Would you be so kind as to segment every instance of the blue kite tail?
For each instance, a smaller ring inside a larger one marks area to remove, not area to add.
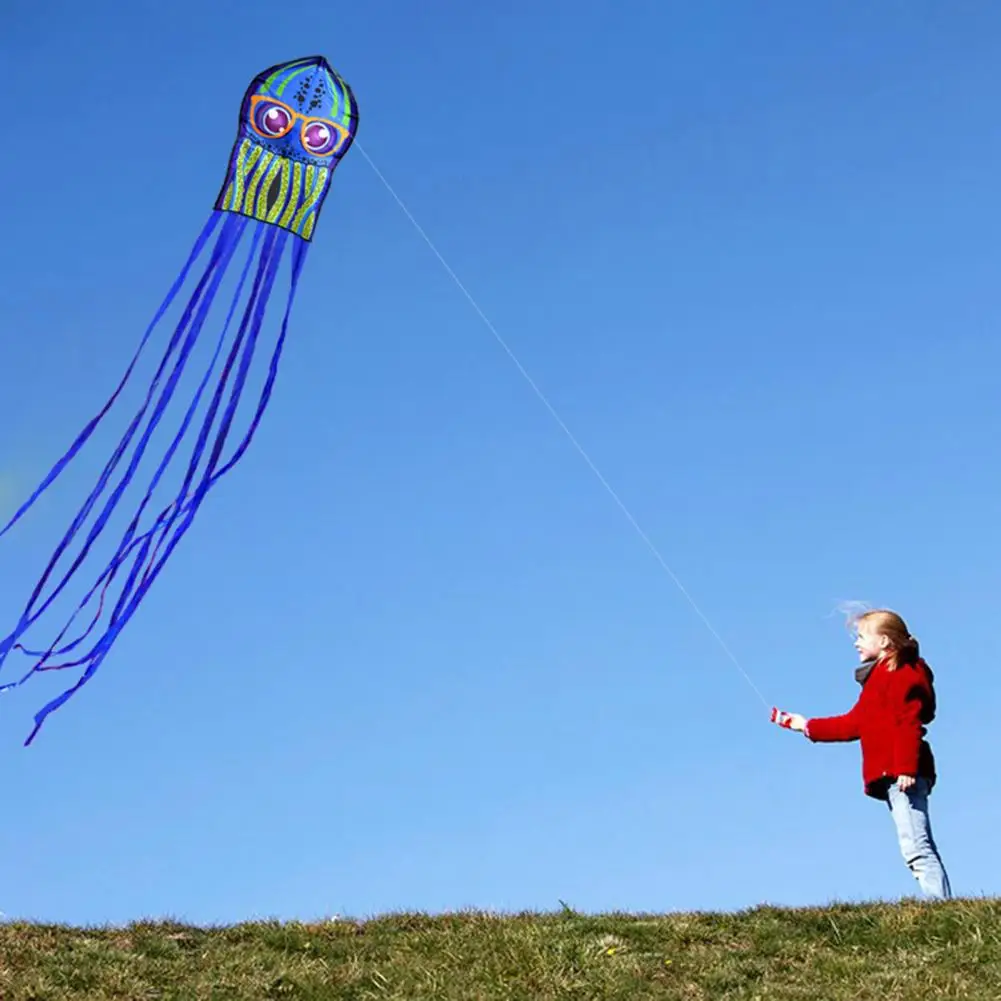
[[[141,352],[172,301],[178,298],[214,230],[219,232],[171,335],[145,399],[57,547],[32,592],[14,629],[0,641],[0,667],[15,648],[36,661],[20,679],[0,686],[0,692],[20,686],[36,673],[79,667],[84,669],[75,684],[40,709],[25,745],[30,744],[48,715],[62,705],[93,676],[188,528],[210,489],[238,462],[250,444],[270,399],[309,243],[287,231],[243,216],[216,210],[207,223],[189,259],[142,340]],[[154,431],[164,420],[195,348],[215,316],[214,306],[249,229],[249,247],[221,322],[210,359],[166,449],[103,570],[85,587],[73,613],[44,643],[27,643],[26,632],[37,626],[58,597],[76,586],[81,566],[103,536],[127,489],[135,480]],[[266,331],[268,308],[290,242],[292,246],[287,298],[260,395],[248,427],[227,459],[224,453],[246,385],[254,369],[255,352]],[[138,352],[116,393],[0,534],[7,531],[72,460],[120,393],[138,358]],[[167,482],[174,461],[181,453],[182,474],[173,497],[150,521],[143,521],[156,489]],[[87,623],[80,634],[66,640],[81,615]],[[71,562],[61,575],[54,569],[63,556]],[[111,614],[98,635],[93,637],[108,606]],[[92,640],[86,653],[78,653],[88,638]],[[201,417],[198,412],[208,393],[210,397]],[[96,597],[96,611],[86,611]],[[70,661],[53,661],[72,653]]]

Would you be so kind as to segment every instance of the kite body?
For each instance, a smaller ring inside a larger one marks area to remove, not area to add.
[[[357,106],[350,88],[321,57],[279,65],[259,75],[247,90],[241,110],[239,135],[234,145],[225,182],[216,203],[216,209],[237,213],[287,230],[309,242],[336,165],[352,143],[358,124]]]
[[[0,639],[0,669],[15,650],[35,661],[25,675],[1,687],[0,691],[18,687],[38,672],[80,668],[78,681],[36,713],[29,745],[48,715],[63,704],[93,676],[192,521],[207,493],[247,450],[270,398],[303,265],[334,171],[354,140],[360,118],[352,90],[323,57],[316,56],[276,65],[256,76],[245,93],[226,175],[214,207],[182,269],[148,327],[118,387],[0,532],[2,537],[19,521],[70,464],[109,414],[158,328],[170,329],[168,341],[142,402],[54,551],[12,631]],[[158,462],[148,445],[156,431],[170,425],[169,406],[198,346],[210,337],[211,357],[203,371],[193,370],[197,383]],[[129,486],[146,491],[117,539],[107,528]],[[261,367],[263,382],[243,433],[235,430],[237,411],[248,382]],[[82,583],[81,567],[109,533],[114,543],[111,557],[97,577]],[[57,599],[77,604],[60,625],[49,625]],[[154,492],[167,489],[172,498],[163,506],[153,503]],[[171,308],[181,313],[171,330],[162,320]],[[140,474],[143,460],[155,462],[155,469]],[[287,264],[290,277],[278,279]]]

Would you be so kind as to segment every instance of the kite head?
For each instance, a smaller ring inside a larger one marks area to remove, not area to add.
[[[241,108],[238,135],[232,151],[225,182],[216,203],[216,209],[234,212],[281,227],[310,240],[334,170],[354,140],[359,121],[357,104],[350,87],[321,55],[275,65],[256,76],[245,93]]]

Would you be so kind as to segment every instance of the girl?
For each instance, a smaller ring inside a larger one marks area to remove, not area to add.
[[[856,644],[862,663],[855,676],[863,688],[857,702],[849,712],[841,716],[807,719],[797,714],[786,714],[783,726],[803,733],[810,741],[823,742],[861,740],[864,791],[868,796],[886,801],[894,821],[902,856],[925,895],[934,899],[951,898],[950,884],[932,835],[927,800],[936,780],[935,763],[929,744],[924,740],[925,726],[935,717],[936,705],[932,671],[919,655],[919,646],[900,616],[888,610],[872,610],[855,618]]]

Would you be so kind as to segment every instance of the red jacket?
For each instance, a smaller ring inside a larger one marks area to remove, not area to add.
[[[850,711],[840,716],[811,719],[807,721],[806,736],[816,742],[861,740],[863,782],[866,794],[878,799],[887,799],[887,788],[899,775],[924,776],[933,786],[936,776],[934,759],[929,744],[924,740],[925,726],[935,717],[936,705],[932,671],[922,659],[892,669],[885,661],[878,662],[865,680],[858,700]]]

